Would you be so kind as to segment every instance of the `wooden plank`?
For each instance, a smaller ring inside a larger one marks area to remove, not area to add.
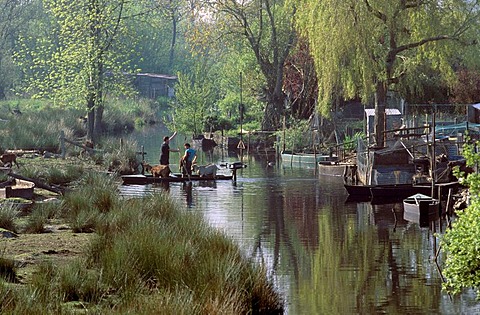
[[[62,194],[65,192],[65,189],[60,188],[51,186],[41,181],[34,179],[25,177],[21,175],[10,172],[8,175],[17,179],[28,181],[29,181],[35,184],[35,187],[44,189],[55,193]]]

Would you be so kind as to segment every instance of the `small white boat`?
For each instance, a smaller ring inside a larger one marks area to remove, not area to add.
[[[440,212],[440,204],[439,200],[426,195],[420,194],[419,193],[408,197],[403,200],[404,212],[404,219],[409,221],[418,223],[422,226],[432,220],[436,220],[439,216]]]

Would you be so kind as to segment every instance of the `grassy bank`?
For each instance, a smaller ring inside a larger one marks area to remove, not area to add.
[[[22,99],[9,101],[0,101],[0,152],[9,149],[38,150],[59,153],[59,139],[60,131],[63,131],[67,139],[76,140],[85,137],[86,133],[85,117],[86,111],[75,107],[65,108],[59,108],[47,100],[37,100]],[[131,131],[136,127],[155,122],[159,105],[149,100],[144,99],[128,100],[119,100],[109,99],[106,103],[102,127],[103,134],[109,136],[121,136]]]
[[[200,216],[185,211],[166,194],[162,193],[139,199],[121,200],[116,189],[118,183],[111,177],[99,174],[88,173],[79,181],[73,191],[65,195],[60,204],[52,205],[39,204],[32,209],[28,219],[13,219],[13,228],[21,233],[19,237],[4,240],[0,262],[0,272],[3,277],[0,284],[0,312],[18,314],[71,313],[174,314],[282,314],[283,308],[278,295],[267,278],[265,270],[248,259],[229,238],[207,225]],[[46,258],[38,261],[31,274],[24,273],[22,269],[27,265],[20,255],[13,255],[15,246],[28,231],[40,231],[55,222],[69,227],[68,233],[62,228],[63,237],[75,239],[79,235],[88,235],[85,246],[76,256],[58,261]]]

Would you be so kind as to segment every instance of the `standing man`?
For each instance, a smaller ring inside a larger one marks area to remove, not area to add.
[[[182,174],[187,175],[191,175],[192,173],[192,165],[196,160],[197,159],[196,152],[195,150],[191,148],[189,143],[185,143],[184,145],[185,149],[185,153],[181,159],[182,170]]]
[[[170,149],[169,144],[170,141],[176,136],[177,132],[175,131],[172,136],[168,137],[169,136],[165,136],[163,139],[164,141],[161,147],[160,160],[160,165],[169,165],[169,153],[172,152],[179,152],[179,150],[177,149]]]

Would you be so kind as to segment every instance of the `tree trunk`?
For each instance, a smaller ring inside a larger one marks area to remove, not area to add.
[[[99,139],[101,134],[102,134],[103,129],[102,125],[104,108],[103,104],[100,104],[96,106],[95,116],[94,133],[94,140],[98,140]]]
[[[281,120],[284,110],[284,106],[285,96],[282,90],[280,93],[276,92],[270,93],[272,94],[267,95],[267,103],[264,112],[264,117],[262,123],[262,130],[266,130],[271,131],[278,130],[281,126]]]
[[[375,102],[375,110],[374,125],[375,143],[377,147],[382,147],[385,145],[384,138],[384,134],[386,122],[386,113],[385,113],[387,97],[387,84],[381,81],[376,83]]]
[[[94,97],[93,95],[90,95],[88,100],[87,103],[87,139],[92,140],[94,140],[94,134],[95,118]]]
[[[264,117],[262,123],[262,130],[277,130],[281,128],[281,119],[284,113],[284,109],[286,96],[283,91],[284,59],[282,56],[281,60],[277,59],[275,63],[269,64],[262,67],[264,74],[266,77],[268,86],[265,92],[267,103],[264,112]]]
[[[94,83],[95,91],[95,112],[94,129],[93,138],[94,144],[98,140],[102,132],[103,115],[104,111],[103,88],[103,55],[100,55],[97,59],[95,64],[97,71],[96,75],[97,79]]]
[[[177,20],[174,13],[172,13],[172,37],[169,50],[169,70],[172,71],[174,62],[174,55],[176,42],[177,32]]]

